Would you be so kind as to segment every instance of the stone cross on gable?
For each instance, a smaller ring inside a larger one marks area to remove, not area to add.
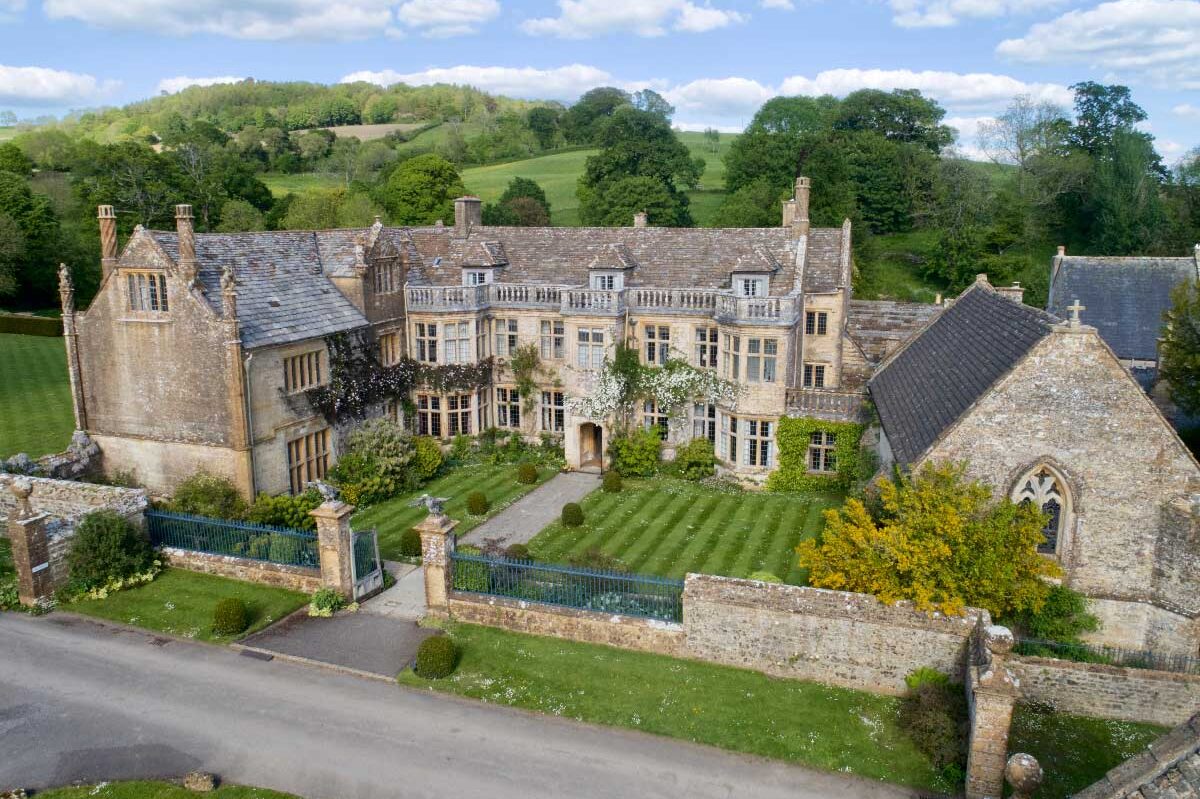
[[[1066,310],[1070,311],[1072,315],[1070,321],[1071,327],[1078,327],[1081,325],[1080,312],[1087,309],[1085,305],[1084,307],[1076,297],[1072,305],[1068,306]]]

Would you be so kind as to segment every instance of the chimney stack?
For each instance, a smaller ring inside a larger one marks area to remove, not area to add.
[[[811,180],[807,177],[797,177],[795,185],[794,215],[791,226],[793,233],[793,238],[799,238],[803,236],[807,236],[810,231],[809,208]]]
[[[454,232],[456,238],[465,238],[469,233],[471,227],[481,225],[481,199],[474,196],[465,196],[455,199],[454,204],[455,217]]]
[[[641,211],[634,214],[633,226],[636,228],[646,228],[648,225],[648,215],[646,211]]]
[[[1057,257],[1061,258],[1066,255],[1066,249],[1065,245],[1057,245]]]
[[[1024,290],[1019,282],[1013,282],[1011,286],[1005,287],[996,286],[996,292],[1013,300],[1019,304],[1023,304],[1023,296]]]
[[[785,228],[790,228],[793,224],[796,214],[796,203],[794,199],[783,200],[782,225]]]
[[[175,207],[179,260],[179,267],[185,279],[190,282],[194,282],[197,277],[198,268],[196,255],[192,205],[180,204]]]
[[[99,205],[98,210],[98,215],[101,245],[102,280],[106,278],[116,265],[117,257],[117,243],[116,222],[114,210],[111,205]]]

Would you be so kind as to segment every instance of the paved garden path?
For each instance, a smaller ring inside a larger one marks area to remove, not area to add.
[[[424,583],[424,570],[419,566],[385,560],[385,566],[396,578],[396,584],[375,596],[360,604],[360,612],[378,616],[384,616],[403,621],[415,621],[424,617],[427,613]]]
[[[598,475],[579,472],[568,472],[557,475],[459,539],[460,543],[478,546],[491,545],[502,548],[517,543],[526,543],[546,526],[560,517],[562,506],[570,502],[578,502],[589,493],[599,487],[601,479]]]
[[[905,799],[915,792],[843,774],[826,773],[638,732],[598,727],[287,663],[242,657],[230,648],[170,639],[61,614],[39,618],[0,612],[0,787],[44,788],[76,781],[176,776],[193,769],[213,770],[231,783],[257,785],[313,799],[433,799],[440,797],[507,799],[655,799],[752,797],[756,799]]]

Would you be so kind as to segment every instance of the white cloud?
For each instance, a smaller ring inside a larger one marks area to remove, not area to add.
[[[522,31],[535,35],[549,35],[565,38],[580,39],[613,32],[630,32],[643,37],[661,36],[672,30],[687,32],[705,32],[745,21],[748,17],[738,12],[694,3],[689,0],[558,0],[560,16],[529,19],[521,24]]]
[[[998,55],[1028,63],[1081,63],[1102,70],[1120,80],[1142,78],[1160,86],[1188,89],[1200,89],[1200,3],[1195,0],[1115,0],[1084,10],[1070,11],[1051,21],[1033,25],[1023,37],[1003,41],[995,48]]]
[[[392,70],[354,72],[341,79],[343,83],[363,81],[384,86],[400,83],[411,85],[428,85],[438,83],[469,85],[493,93],[516,97],[572,101],[591,88],[614,82],[611,74],[599,68],[578,64],[549,69],[474,66],[462,65],[444,68],[432,68],[412,73],[402,73]]]
[[[93,0],[44,0],[44,10],[49,17],[75,19],[101,28],[141,30],[170,35],[210,34],[250,40],[317,39],[356,39],[385,34],[393,22],[393,9],[397,0],[228,0],[124,0],[118,3],[100,3]]]
[[[1185,103],[1174,106],[1171,110],[1174,115],[1185,117],[1200,117],[1200,106],[1193,105],[1189,103]]]
[[[0,23],[9,22],[14,21],[19,13],[23,11],[26,6],[25,0],[0,0]]]
[[[160,80],[157,86],[157,92],[162,93],[172,94],[192,86],[211,86],[221,84],[231,84],[241,82],[245,77],[229,76],[200,77],[177,76]]]
[[[721,79],[702,79],[662,90],[664,97],[676,107],[678,119],[682,120],[700,118],[734,119],[743,118],[747,121],[761,105],[776,94],[775,90],[756,81],[739,77],[730,77]],[[690,123],[679,121],[681,127]],[[694,123],[703,127],[704,123]]]
[[[893,13],[893,22],[900,27],[949,27],[967,19],[987,19],[1031,12],[1063,5],[1068,0],[888,0]]]
[[[981,116],[954,116],[945,118],[944,123],[957,131],[957,138],[954,146],[959,154],[973,160],[987,160],[989,156],[979,145],[978,139],[980,126],[995,120],[992,116],[985,115]]]
[[[475,33],[482,24],[497,17],[500,12],[500,3],[496,0],[408,0],[397,9],[397,17],[402,23],[420,30],[428,37],[443,37]]]
[[[34,66],[21,67],[0,65],[0,104],[36,106],[64,106],[74,104],[92,104],[115,89],[119,84],[115,81],[101,81],[91,75]]]
[[[988,73],[960,73],[944,71],[922,71],[869,69],[837,69],[824,71],[811,78],[800,76],[788,77],[781,85],[781,93],[811,95],[832,94],[840,97],[858,89],[869,88],[885,90],[914,88],[946,105],[961,111],[1002,107],[1019,94],[1029,95],[1035,100],[1069,104],[1073,98],[1067,86],[1048,83],[1029,83],[1007,76]]]
[[[792,0],[760,0],[760,6],[765,9],[782,10],[790,11],[794,10],[795,6]]]

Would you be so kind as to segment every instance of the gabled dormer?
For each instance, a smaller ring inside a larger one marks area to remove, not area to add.
[[[473,244],[465,250],[461,264],[462,272],[462,286],[477,286],[497,282],[501,270],[508,265],[508,259],[503,244],[498,241],[484,241]]]
[[[596,290],[624,290],[626,279],[626,275],[638,266],[638,263],[628,248],[623,243],[614,243],[604,247],[588,266],[589,288]]]
[[[753,256],[740,257],[731,271],[731,288],[737,297],[763,297],[769,294],[771,277],[783,267],[773,254],[761,248],[755,247]]]

